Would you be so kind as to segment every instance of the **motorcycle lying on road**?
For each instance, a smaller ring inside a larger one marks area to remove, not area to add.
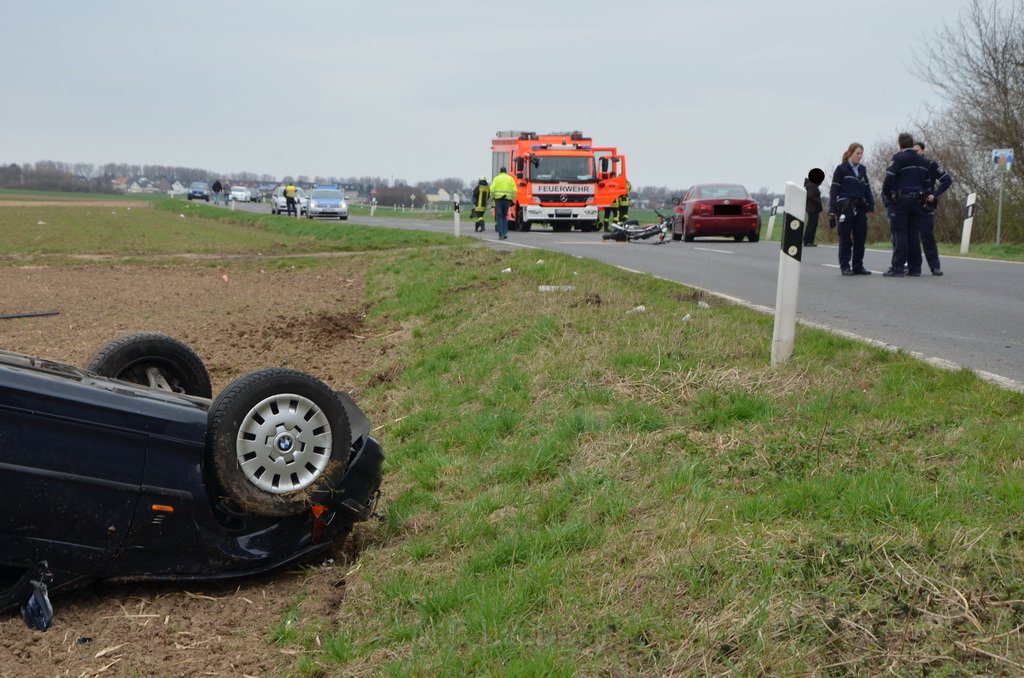
[[[602,235],[602,239],[623,242],[628,242],[648,239],[658,235],[655,245],[663,244],[669,241],[667,237],[671,229],[665,216],[655,210],[659,220],[653,224],[641,225],[634,218],[622,223],[611,223],[609,232]]]

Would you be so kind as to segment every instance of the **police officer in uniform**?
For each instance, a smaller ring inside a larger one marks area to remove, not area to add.
[[[926,208],[934,206],[936,196],[948,189],[951,179],[945,183],[939,182],[937,164],[933,167],[932,161],[920,155],[912,148],[914,141],[910,133],[901,133],[898,138],[900,151],[893,156],[892,162],[887,170],[882,190],[892,207],[893,216],[892,229],[894,248],[890,269],[883,274],[887,277],[920,276],[922,261],[919,234],[926,218]],[[905,274],[903,268],[904,262],[908,265]],[[931,188],[938,182],[936,190]]]
[[[484,215],[490,198],[490,190],[486,176],[481,176],[479,180],[478,185],[474,187],[473,194],[473,206],[471,212],[471,218],[475,219],[475,232],[483,232],[485,229]]]
[[[839,244],[838,253],[841,272],[843,276],[862,275],[870,275],[871,271],[865,268],[863,262],[867,232],[867,215],[873,213],[875,204],[866,169],[861,163],[863,155],[863,146],[855,141],[849,145],[842,158],[842,163],[834,170],[829,199],[830,223],[834,220],[838,226]]]
[[[934,232],[935,224],[935,213],[938,203],[937,198],[930,205],[925,205],[925,215],[920,225],[920,239],[925,259],[933,275],[938,276],[943,275],[941,268]],[[920,141],[915,141],[913,147],[918,154],[926,159],[930,164],[930,175],[934,180],[926,187],[926,191],[936,197],[951,186],[952,180],[948,173],[935,161],[924,156],[925,144]],[[939,187],[936,192],[936,181]]]

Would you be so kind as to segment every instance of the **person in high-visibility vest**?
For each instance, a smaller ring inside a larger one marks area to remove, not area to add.
[[[471,212],[471,218],[475,219],[475,232],[483,232],[485,229],[484,215],[490,198],[490,190],[486,176],[481,176],[479,180],[478,185],[474,187],[473,194],[473,206]]]
[[[286,186],[284,192],[286,200],[287,212],[288,216],[295,214],[296,218],[300,216],[298,212],[296,197],[297,197],[297,188],[293,183],[289,182]]]
[[[631,204],[630,193],[631,189],[631,185],[627,180],[626,185],[626,192],[615,199],[612,206],[611,213],[612,220],[620,224],[624,224],[628,217],[629,208]]]
[[[499,239],[507,239],[508,227],[508,211],[517,196],[517,189],[515,181],[507,172],[507,167],[501,167],[498,174],[493,179],[491,183],[491,192],[494,200],[496,225]]]

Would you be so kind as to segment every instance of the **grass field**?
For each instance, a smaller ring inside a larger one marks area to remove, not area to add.
[[[345,598],[331,617],[307,615],[299,599],[258,642],[288,657],[293,675],[477,676],[776,675],[1019,675],[1024,672],[1024,472],[1024,394],[1001,390],[966,371],[942,371],[910,358],[801,326],[792,361],[770,368],[771,319],[663,280],[553,253],[497,251],[447,236],[315,223],[293,231],[294,221],[197,207],[180,213],[180,204],[136,214],[88,214],[58,207],[32,215],[45,223],[32,234],[9,234],[10,207],[0,211],[0,229],[9,266],[39,257],[102,253],[141,257],[180,253],[181,247],[215,255],[262,251],[373,250],[367,295],[370,331],[399,344],[386,352],[360,400],[388,454],[381,522],[369,526],[359,560],[348,568]],[[324,258],[309,265],[344,265]]]

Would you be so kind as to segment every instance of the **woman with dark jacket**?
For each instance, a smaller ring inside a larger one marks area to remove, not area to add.
[[[867,232],[867,215],[873,213],[875,204],[866,169],[861,163],[863,152],[863,145],[855,142],[850,144],[833,174],[829,201],[830,219],[837,218],[839,241],[839,263],[842,275],[870,275],[871,272],[864,267],[863,262]]]
[[[806,193],[806,205],[807,219],[805,227],[803,243],[805,247],[816,247],[815,238],[820,214],[823,210],[820,187],[826,175],[820,168],[813,168],[804,182]]]

